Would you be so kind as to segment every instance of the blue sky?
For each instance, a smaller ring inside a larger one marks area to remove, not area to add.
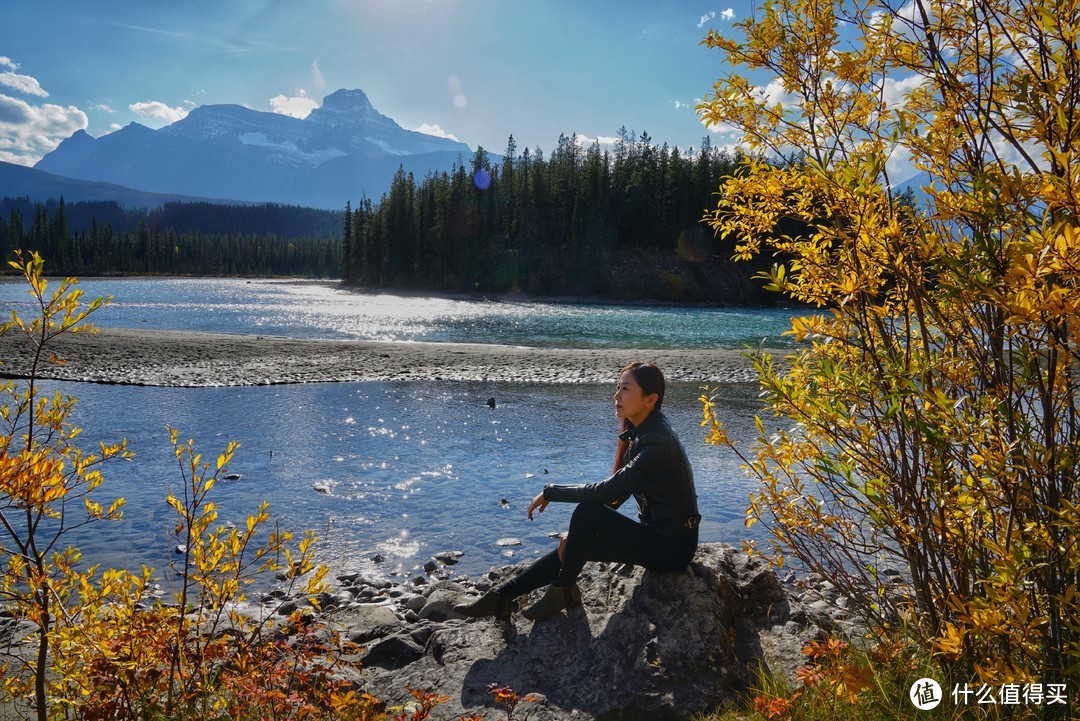
[[[79,128],[97,137],[135,121],[158,129],[200,105],[230,103],[303,117],[328,94],[340,88],[364,89],[377,109],[407,128],[449,136],[500,154],[512,132],[519,146],[552,148],[561,132],[592,138],[612,138],[621,126],[680,147],[699,146],[707,131],[692,109],[722,72],[719,53],[698,45],[710,27],[726,32],[750,10],[750,0],[720,2],[625,0],[619,2],[491,0],[124,0],[20,0],[4,7],[4,31],[0,35],[0,160],[30,165]]]

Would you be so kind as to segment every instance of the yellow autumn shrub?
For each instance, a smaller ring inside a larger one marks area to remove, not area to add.
[[[173,532],[183,554],[171,570],[178,586],[163,598],[154,593],[155,570],[102,569],[84,563],[78,550],[66,544],[71,532],[89,523],[120,519],[124,500],[101,503],[102,463],[131,456],[124,443],[100,444],[97,453],[85,453],[75,442],[81,431],[69,421],[75,398],[41,393],[39,378],[46,365],[64,362],[52,353],[53,339],[62,334],[94,331],[86,317],[109,300],[100,298],[84,305],[74,279],[63,280],[50,294],[39,254],[11,262],[28,284],[37,315],[28,321],[13,313],[0,332],[23,334],[36,351],[30,368],[17,370],[25,379],[0,384],[0,562],[0,609],[32,629],[30,640],[7,661],[0,660],[0,700],[22,716],[40,719],[279,719],[332,718],[371,721],[387,718],[381,702],[354,689],[341,672],[357,668],[353,649],[310,615],[298,611],[278,621],[276,606],[254,613],[243,612],[247,591],[262,578],[286,578],[285,596],[310,597],[325,590],[326,568],[314,565],[314,537],[310,532],[299,539],[277,526],[263,503],[241,528],[220,523],[211,492],[238,448],[231,442],[213,464],[204,461],[192,441],[180,442],[177,430],[169,429],[181,483],[165,500],[175,513]]]
[[[760,353],[756,358],[765,406],[778,420],[762,422],[752,448],[737,448],[758,485],[747,519],[767,523],[775,551],[829,577],[877,627],[902,625],[954,681],[1066,683],[1074,704],[1080,693],[1080,513],[1077,463],[1080,441],[1080,15],[1076,2],[777,0],[738,24],[739,39],[712,31],[705,41],[731,68],[698,108],[704,122],[730,130],[756,153],[743,174],[727,179],[706,219],[718,234],[734,239],[739,257],[775,252],[777,263],[765,279],[770,287],[813,308],[791,321],[797,348],[783,363]],[[902,198],[893,169],[902,163],[924,172],[923,191]],[[703,397],[711,441],[730,444],[714,396]]]

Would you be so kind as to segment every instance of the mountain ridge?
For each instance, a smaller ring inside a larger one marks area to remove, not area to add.
[[[200,105],[183,118],[158,130],[135,123],[95,139],[83,130],[75,133],[33,166],[38,170],[79,180],[103,182],[151,192],[255,202],[268,202],[336,209],[361,196],[377,197],[386,191],[398,166],[417,175],[451,169],[454,163],[471,156],[472,150],[465,143],[406,129],[376,109],[361,89],[341,90],[332,93],[304,119],[228,104]]]
[[[115,184],[84,180],[61,176],[31,167],[0,161],[0,198],[28,198],[32,201],[41,202],[63,198],[68,202],[116,201],[123,208],[158,208],[169,202],[230,204],[235,205],[251,205],[252,201],[242,201],[233,199],[200,197],[180,194],[148,192]]]

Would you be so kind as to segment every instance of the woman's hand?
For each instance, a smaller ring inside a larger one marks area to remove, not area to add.
[[[528,508],[527,514],[530,521],[533,520],[533,511],[536,510],[540,513],[544,511],[550,502],[545,499],[543,492],[540,492],[531,502]]]
[[[567,537],[564,534],[560,539],[558,550],[558,555],[560,562],[565,562],[565,553],[567,541]]]

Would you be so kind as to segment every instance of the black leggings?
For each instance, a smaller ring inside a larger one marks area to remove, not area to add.
[[[663,572],[683,570],[690,562],[696,550],[698,539],[697,529],[675,535],[663,535],[623,515],[610,505],[598,503],[581,503],[576,508],[571,518],[565,551],[565,561],[560,561],[557,549],[536,560],[516,577],[494,589],[508,596],[515,597],[547,585],[568,586],[575,582],[586,561],[602,561],[628,563]]]

